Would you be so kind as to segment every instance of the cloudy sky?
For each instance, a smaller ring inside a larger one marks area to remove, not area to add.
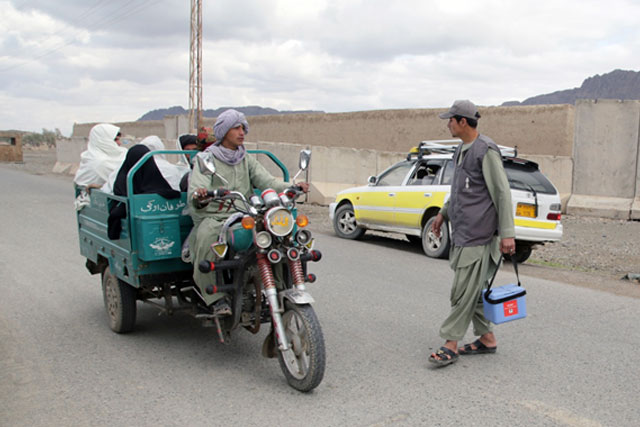
[[[203,0],[203,108],[256,105],[284,110],[308,109],[339,112],[381,109],[447,107],[454,99],[467,98],[486,106],[580,86],[585,78],[617,69],[640,70],[640,0],[539,0],[533,1],[479,0]],[[190,0],[0,0],[0,129],[40,130],[57,128],[69,136],[74,122],[134,121],[149,110],[177,105],[189,107],[189,62]]]

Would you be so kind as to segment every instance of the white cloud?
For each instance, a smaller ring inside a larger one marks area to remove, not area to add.
[[[203,3],[203,106],[208,109],[223,106],[259,105],[281,109],[318,109],[331,112],[393,108],[446,107],[456,98],[469,98],[486,106],[579,86],[585,78],[619,68],[637,70],[640,53],[640,32],[636,30],[640,4],[632,0],[611,0],[606,3],[594,0],[511,2],[504,0],[473,1],[421,0],[320,0],[306,3],[295,0],[229,0]],[[59,128],[68,135],[74,122],[134,120],[149,110],[188,103],[189,31],[189,3],[182,0],[99,1],[67,0],[61,2],[39,1],[0,1],[0,100],[12,110],[0,112],[0,128],[34,130]]]

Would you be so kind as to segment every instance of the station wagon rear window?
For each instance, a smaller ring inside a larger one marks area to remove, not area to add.
[[[534,164],[528,163],[516,163],[509,161],[505,161],[504,164],[505,171],[511,188],[516,190],[531,191],[532,188],[536,193],[548,194],[558,194],[555,188],[551,183],[537,168]]]

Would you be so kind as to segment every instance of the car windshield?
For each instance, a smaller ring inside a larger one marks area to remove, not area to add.
[[[533,165],[529,163],[522,164],[509,161],[505,161],[504,164],[505,171],[511,188],[514,189],[528,191],[534,191],[538,193],[549,194],[557,194],[556,189],[548,179]]]
[[[400,186],[404,180],[408,172],[412,166],[414,162],[403,161],[391,167],[381,174],[376,185],[381,186]]]

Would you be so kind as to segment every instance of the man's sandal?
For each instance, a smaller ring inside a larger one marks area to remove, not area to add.
[[[488,347],[484,344],[478,339],[474,342],[470,344],[465,344],[464,347],[458,350],[460,355],[468,355],[485,354],[489,354],[497,352],[497,346],[493,347]]]
[[[443,346],[435,354],[435,358],[433,354],[429,358],[429,362],[433,363],[440,366],[445,366],[454,363],[459,359],[459,355],[453,351]]]

